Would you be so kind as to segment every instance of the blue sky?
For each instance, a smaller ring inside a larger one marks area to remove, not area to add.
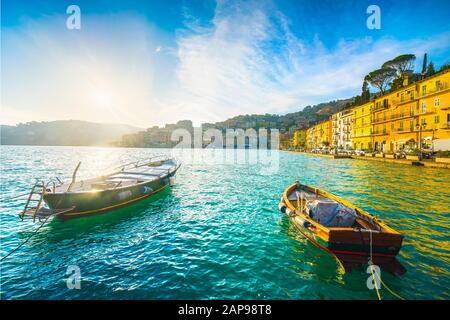
[[[145,127],[189,118],[196,123],[220,121],[239,114],[266,113],[282,113],[300,110],[304,106],[359,94],[364,75],[400,53],[415,53],[418,71],[425,51],[437,66],[450,61],[450,1],[342,1],[142,1],[34,1],[2,0],[2,70],[1,123],[11,124],[34,120],[78,119],[100,122],[119,122]],[[69,30],[65,27],[66,9],[72,3],[81,8],[81,30]],[[366,26],[367,6],[377,4],[381,10],[381,30],[369,30]]]

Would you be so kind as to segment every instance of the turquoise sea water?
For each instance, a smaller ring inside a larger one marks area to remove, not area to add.
[[[409,271],[399,278],[383,272],[382,280],[403,297],[411,299],[450,299],[450,244],[449,239],[450,197],[450,170],[443,170],[347,159],[331,159],[279,152],[279,170],[264,171],[259,164],[208,163],[181,157],[183,164],[177,175],[175,186],[170,190],[126,208],[91,217],[64,221],[54,220],[45,225],[24,247],[1,263],[1,299],[376,299],[376,293],[365,286],[368,276],[364,267],[344,275],[334,259],[300,237],[276,207],[285,187],[297,180],[325,189],[349,200],[371,213],[376,214],[405,235],[404,245],[398,259]],[[48,180],[57,176],[67,181],[78,161],[82,161],[79,178],[95,176],[112,165],[171,151],[158,149],[128,149],[73,147],[43,147],[1,146],[1,181],[2,199],[17,194],[27,192],[36,178]],[[27,238],[38,225],[20,221],[17,215],[24,203],[23,199],[1,201],[1,257]],[[79,266],[81,273],[81,289],[68,289],[66,285],[66,269],[72,265]],[[207,157],[209,150],[196,150],[194,154]],[[383,299],[394,298],[383,288],[381,292]],[[250,151],[239,150],[244,155]]]

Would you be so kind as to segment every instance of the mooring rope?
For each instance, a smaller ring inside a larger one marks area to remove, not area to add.
[[[406,300],[406,299],[402,297],[391,289],[382,281],[381,276],[375,271],[377,270],[373,268],[372,255],[372,230],[369,230],[370,236],[370,264],[369,264],[372,275],[374,278],[375,287],[379,301],[381,298],[375,277],[376,276],[382,285],[394,296],[401,300]]]
[[[14,196],[1,199],[0,202],[2,202],[6,201],[11,200],[22,197],[27,196],[29,195],[29,191],[28,193],[21,194]]]
[[[3,257],[0,259],[0,263],[1,262],[8,257],[17,251],[30,240],[33,236],[37,234],[37,232],[41,229],[51,216],[55,215],[56,213],[52,214],[51,214],[47,217],[46,218],[39,227],[35,229],[29,237],[28,237],[21,243],[15,248]]]
[[[376,276],[375,278],[376,271],[373,266],[372,253],[372,231],[373,230],[369,229],[370,239],[370,257],[369,266],[374,280],[374,284],[376,291],[378,299],[378,300],[382,300],[378,287],[377,282]],[[374,272],[375,271],[375,275]]]

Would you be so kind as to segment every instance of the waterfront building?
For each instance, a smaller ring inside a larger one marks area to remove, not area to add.
[[[373,147],[371,112],[374,104],[373,102],[369,102],[362,105],[356,107],[352,109],[352,128],[353,132],[352,137],[353,148],[358,149],[371,150]]]
[[[332,115],[331,118],[332,125],[331,144],[333,147],[343,149],[348,149],[352,147],[352,119],[353,109],[346,109]]]
[[[307,150],[311,150],[311,149],[315,148],[315,126],[312,126],[306,130],[306,148]]]
[[[316,135],[315,143],[315,147],[329,146],[331,144],[332,128],[332,121],[333,120],[330,119],[323,121],[315,125],[315,137]]]
[[[306,130],[295,130],[293,136],[293,147],[297,149],[304,149],[306,146],[306,139],[307,137]]]
[[[408,77],[405,78],[402,88],[376,97],[369,102],[334,114],[327,120],[318,123],[302,132],[298,131],[298,137],[294,134],[293,145],[300,145],[303,139],[307,150],[324,146],[372,150],[387,153],[392,153],[406,148],[410,149],[419,148],[419,140],[422,145],[437,151],[442,150],[450,150],[450,70],[448,69],[410,84]]]
[[[416,134],[422,137],[422,143],[428,144],[432,144],[435,151],[442,150],[450,150],[450,90],[449,86],[450,80],[450,70],[446,70],[445,72],[437,74],[422,81],[417,85],[418,99],[418,104],[420,112],[418,121],[419,127],[416,123]]]
[[[387,153],[391,153],[403,149],[406,145],[410,148],[418,148],[420,139],[423,145],[436,146],[440,149],[446,150],[450,149],[450,133],[449,128],[450,114],[449,110],[450,102],[450,91],[448,85],[450,81],[450,69],[412,84],[407,84],[407,79],[405,79],[404,87],[400,89],[376,98],[372,110],[372,121],[373,131],[372,136],[375,150]]]

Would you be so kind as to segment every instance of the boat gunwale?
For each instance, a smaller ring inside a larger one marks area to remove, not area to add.
[[[51,191],[45,193],[44,197],[47,196],[73,195],[79,194],[102,193],[112,191],[124,190],[152,182],[159,181],[169,176],[174,175],[181,165],[178,161],[177,164],[171,172],[169,168],[168,170],[169,171],[162,176],[158,176],[158,178],[151,180],[147,180],[130,185],[126,186],[122,186],[115,188],[110,188],[102,190],[95,190],[75,191],[71,191],[55,192]],[[118,171],[110,174],[91,178],[86,180],[95,180],[95,179],[108,177],[123,171]]]

